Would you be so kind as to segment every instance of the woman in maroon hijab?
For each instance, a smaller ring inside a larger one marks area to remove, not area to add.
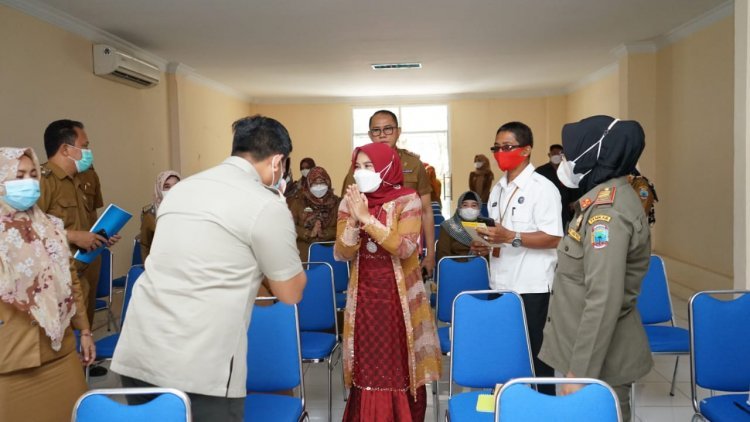
[[[441,366],[439,345],[431,311],[421,277],[418,257],[421,226],[421,200],[415,191],[403,187],[402,165],[396,151],[384,143],[372,143],[354,150],[352,162],[356,184],[348,187],[339,208],[335,249],[336,260],[351,261],[351,272],[345,315],[343,352],[346,384],[351,390],[343,421],[371,421],[375,420],[424,421],[426,406],[425,384],[439,379]]]

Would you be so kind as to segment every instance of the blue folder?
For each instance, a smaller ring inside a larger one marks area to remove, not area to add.
[[[130,213],[111,203],[105,210],[90,230],[90,232],[96,233],[108,238],[113,235],[117,234],[132,217]],[[77,260],[89,264],[100,254],[105,246],[104,246],[90,252],[77,251],[73,257]]]

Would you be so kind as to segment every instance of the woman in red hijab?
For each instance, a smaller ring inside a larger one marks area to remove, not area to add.
[[[336,260],[351,261],[351,274],[345,313],[343,351],[346,384],[351,390],[343,421],[397,420],[402,421],[424,421],[426,406],[425,385],[440,378],[441,359],[434,321],[421,277],[418,257],[421,226],[421,200],[415,191],[403,187],[402,164],[395,150],[383,143],[372,143],[354,150],[352,162],[356,185],[349,185],[339,208],[335,252]]]

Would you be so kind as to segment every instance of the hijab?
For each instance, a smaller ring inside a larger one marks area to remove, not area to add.
[[[310,171],[306,179],[307,186],[302,190],[305,206],[311,208],[313,212],[305,213],[303,220],[303,226],[308,229],[312,228],[316,220],[320,221],[323,228],[327,227],[337,216],[338,197],[334,195],[330,177],[326,170],[321,167],[313,167]],[[323,182],[328,186],[328,190],[324,196],[320,198],[315,197],[309,190],[310,183],[321,178],[325,181]]]
[[[451,218],[441,223],[441,227],[446,230],[449,235],[453,238],[466,246],[470,246],[472,241],[471,236],[467,233],[462,224],[463,219],[461,217],[459,211],[464,200],[474,200],[478,202],[479,210],[482,206],[482,202],[479,195],[475,192],[471,191],[467,191],[460,196],[457,202],[456,211]]]
[[[181,177],[179,173],[171,170],[167,170],[169,171],[164,171],[158,174],[154,188],[153,197],[153,202],[152,202],[155,213],[164,198],[164,193],[163,189],[166,182],[170,177],[175,177],[179,180],[181,180]]]
[[[399,197],[417,192],[415,190],[403,187],[403,180],[402,165],[396,150],[385,143],[371,143],[354,149],[352,157],[352,167],[354,168],[358,154],[362,152],[368,156],[374,167],[374,171],[380,173],[382,181],[378,189],[373,192],[365,194],[368,200],[368,204],[371,212],[385,203],[392,201]]]
[[[65,331],[76,311],[72,288],[70,269],[70,252],[62,221],[44,214],[36,204],[24,212],[13,208],[0,199],[0,301],[12,306],[21,312],[27,313],[36,321],[50,339],[52,349],[59,352]],[[0,195],[5,193],[4,182],[15,179],[21,157],[25,155],[31,158],[38,175],[41,175],[38,158],[31,148],[13,148],[1,147],[0,152]]]
[[[642,127],[637,121],[627,120],[621,120],[614,125],[602,140],[600,153],[597,160],[597,146],[576,160],[575,173],[584,173],[591,170],[580,182],[580,193],[584,194],[596,186],[610,179],[628,175],[633,172],[640,156],[645,147],[645,135]],[[614,119],[609,116],[600,115],[587,118],[575,123],[570,123],[563,126],[562,133],[563,146],[567,160],[573,160],[593,145],[600,139]]]
[[[435,168],[431,165],[424,163],[425,170],[430,182],[432,189],[433,194],[439,198],[442,188],[442,186],[440,182],[437,177]]]

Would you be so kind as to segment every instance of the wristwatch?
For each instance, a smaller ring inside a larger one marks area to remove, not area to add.
[[[514,239],[512,240],[511,245],[514,247],[520,247],[522,244],[521,233],[516,231]]]

